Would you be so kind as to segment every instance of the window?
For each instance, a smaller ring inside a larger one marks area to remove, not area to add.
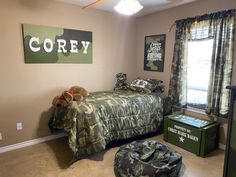
[[[213,44],[213,39],[203,39],[205,40],[200,40],[190,41],[188,42],[187,69],[187,106],[193,108],[204,110],[205,110],[207,101],[207,97],[208,87],[210,75],[211,63]],[[199,32],[195,34],[199,35]]]
[[[225,88],[231,83],[233,63],[234,45],[234,30],[236,18],[236,10],[228,10],[209,14],[205,14],[201,16],[187,18],[176,21],[176,30],[175,43],[169,89],[169,95],[173,107],[181,108],[190,107],[197,108],[208,115],[227,118],[229,113],[229,90]]]

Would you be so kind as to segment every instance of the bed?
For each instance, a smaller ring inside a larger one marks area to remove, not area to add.
[[[160,127],[163,117],[163,110],[164,96],[160,93],[141,93],[128,90],[125,91],[119,90],[117,91],[93,92],[83,101],[78,102],[74,101],[66,107],[55,108],[53,115],[49,122],[49,126],[51,130],[62,130],[68,133],[69,137],[69,146],[74,153],[73,162],[94,153],[99,152],[105,149],[107,144],[112,141],[125,139],[157,131]]]

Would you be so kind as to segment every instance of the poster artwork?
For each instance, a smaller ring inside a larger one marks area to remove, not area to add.
[[[92,32],[86,31],[53,27],[37,25],[27,24],[22,24],[23,36],[23,41],[24,51],[25,63],[77,63],[92,64]]]
[[[164,34],[162,35],[145,36],[145,43],[144,62],[144,70],[151,71],[156,71],[163,72],[164,70],[165,44],[165,36]]]

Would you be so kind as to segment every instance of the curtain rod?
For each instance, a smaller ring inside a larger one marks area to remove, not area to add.
[[[200,20],[198,21],[204,20],[204,18],[208,17],[209,19],[209,16],[214,16],[216,18],[217,16],[226,15],[235,15],[236,13],[236,9],[227,9],[229,10],[225,10],[211,13],[197,16],[193,17],[191,17],[183,19],[176,20],[170,27],[168,30],[168,32],[171,32],[172,29],[177,22],[190,20]]]

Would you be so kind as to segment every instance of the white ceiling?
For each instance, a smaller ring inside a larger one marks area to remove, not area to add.
[[[159,11],[171,8],[178,6],[196,1],[198,0],[179,0],[179,2],[173,3],[167,0],[138,0],[143,6],[144,8],[134,16],[141,16],[153,13]],[[108,11],[115,12],[114,7],[120,0],[108,0],[108,1],[97,6],[96,9],[98,9]],[[80,6],[85,6],[91,3],[97,1],[95,0],[57,0],[55,1],[60,1],[66,3],[68,3]]]

